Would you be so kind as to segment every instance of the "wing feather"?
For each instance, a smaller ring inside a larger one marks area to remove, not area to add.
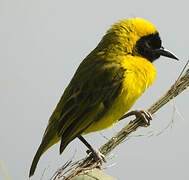
[[[64,104],[62,105],[62,109],[59,120],[58,125],[58,136],[62,137],[62,140],[60,148],[60,153],[62,152],[69,142],[73,140],[79,134],[80,134],[89,126],[94,122],[99,120],[106,112],[120,92],[122,87],[122,82],[124,77],[124,73],[125,69],[121,68],[119,64],[101,61],[98,63],[94,63],[88,64],[90,72],[86,73],[87,68],[81,68],[81,72],[79,67],[61,99],[64,99]],[[90,68],[94,65],[97,67]],[[88,74],[88,76],[85,75]],[[64,97],[67,96],[67,98]]]

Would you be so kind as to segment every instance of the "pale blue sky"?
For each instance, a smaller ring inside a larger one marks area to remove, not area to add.
[[[164,47],[170,50],[180,57],[182,61],[178,62],[162,57],[155,64],[157,71],[157,78],[154,84],[137,102],[133,109],[147,108],[165,92],[175,80],[188,58],[189,29],[188,20],[188,1],[165,1],[161,0],[157,1],[139,1],[135,0],[129,1],[124,0],[108,1],[98,0],[94,1],[36,0],[29,1],[23,0],[0,0],[0,47],[1,51],[0,56],[0,107],[1,111],[0,116],[0,140],[1,144],[0,153],[0,158],[5,164],[11,178],[15,180],[28,179],[28,172],[34,155],[40,143],[44,131],[49,118],[64,90],[82,59],[95,47],[111,24],[119,20],[130,17],[140,17],[148,20],[156,26],[160,33]],[[188,171],[189,163],[189,149],[188,140],[189,134],[188,109],[189,103],[188,101],[189,93],[187,89],[183,94],[176,98],[175,103],[184,119],[183,121],[176,113],[173,126],[160,135],[148,138],[144,137],[135,137],[126,142],[121,145],[113,152],[116,157],[107,164],[116,163],[116,165],[106,170],[105,172],[120,180],[130,179],[135,180],[141,179],[150,180],[169,179],[173,180],[182,179],[182,180],[189,179]],[[86,149],[78,140],[74,140],[66,149],[60,157],[59,154],[59,144],[55,145],[44,154],[39,162],[35,175],[30,179],[35,180],[40,179],[42,173],[45,168],[49,168],[44,175],[44,179],[48,179],[54,172],[59,167],[76,152],[75,159],[84,158]],[[171,120],[173,109],[172,103],[169,103],[156,114],[150,128],[142,129],[135,134],[147,134],[151,131],[155,132],[164,129]],[[84,136],[95,146],[98,147],[106,141],[98,132]],[[113,128],[101,132],[109,138],[130,120],[126,120]],[[0,180],[5,178],[0,167]]]

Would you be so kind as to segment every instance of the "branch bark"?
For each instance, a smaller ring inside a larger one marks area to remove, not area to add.
[[[189,85],[189,69],[183,74],[184,69],[186,68],[187,64],[186,64],[179,77],[176,81],[166,93],[156,102],[150,107],[150,108],[146,110],[152,114],[156,112],[167,103],[172,99],[174,98],[184,91]],[[66,177],[64,172],[63,171],[65,170],[65,165],[62,169],[58,170],[53,179],[56,180],[58,176],[61,180],[69,180],[78,175],[79,174],[84,173],[95,168],[100,168],[101,164],[94,161],[91,156],[89,156],[83,160],[72,164],[69,169],[66,173]],[[143,126],[143,122],[140,118],[136,118],[135,120],[129,122],[129,124],[127,125],[119,132],[100,148],[100,152],[104,154],[105,155],[109,154],[112,150],[126,139],[131,133],[136,131],[139,127]],[[121,119],[122,119],[126,118],[125,117],[124,115]]]

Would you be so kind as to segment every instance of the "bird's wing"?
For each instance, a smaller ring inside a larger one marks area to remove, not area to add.
[[[68,143],[74,139],[78,134],[80,134],[89,126],[95,121],[98,121],[105,113],[111,105],[120,92],[122,87],[122,83],[125,69],[121,68],[120,65],[112,62],[108,62],[102,61],[86,64],[85,60],[79,67],[61,99],[65,102],[62,106],[60,103],[61,108],[58,108],[62,110],[58,124],[58,134],[62,139],[60,149],[60,153],[64,150]]]

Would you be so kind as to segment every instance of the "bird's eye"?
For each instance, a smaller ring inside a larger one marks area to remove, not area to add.
[[[151,48],[151,42],[149,41],[145,41],[145,45],[147,48]]]

